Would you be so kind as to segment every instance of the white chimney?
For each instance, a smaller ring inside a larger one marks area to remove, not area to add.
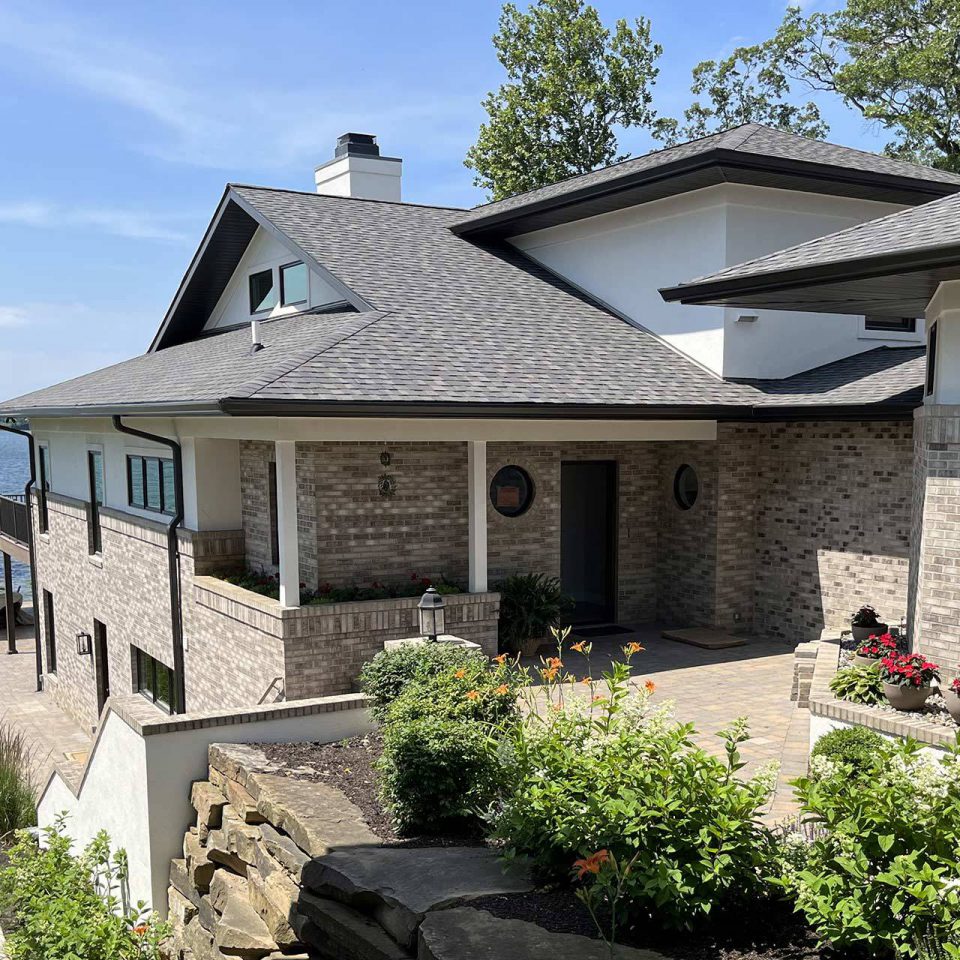
[[[338,138],[334,158],[315,169],[316,193],[327,195],[399,202],[401,198],[401,184],[402,162],[400,158],[381,157],[375,136],[367,134],[345,133]]]

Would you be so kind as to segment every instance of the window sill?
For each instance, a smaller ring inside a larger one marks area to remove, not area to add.
[[[99,553],[95,554],[88,554],[87,558],[90,563],[98,568],[103,568],[103,556]]]

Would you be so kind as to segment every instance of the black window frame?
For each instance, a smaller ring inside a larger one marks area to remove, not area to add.
[[[57,667],[56,636],[55,621],[54,599],[51,591],[43,588],[42,595],[44,626],[44,636],[45,642],[48,674],[57,674]]]
[[[176,698],[177,694],[176,675],[174,670],[141,649],[132,645],[134,669],[134,690],[160,709],[172,715],[176,712]],[[169,702],[162,699],[158,680],[163,671],[169,693]]]
[[[47,493],[50,485],[47,468],[49,461],[49,444],[38,444],[38,470],[39,474],[38,495],[38,527],[41,534],[49,532],[49,517]]]
[[[164,480],[164,476],[167,469],[173,475],[174,463],[171,458],[138,454],[126,454],[127,502],[129,506],[149,512],[172,516],[177,513],[175,478],[174,480],[173,503],[168,505]],[[160,507],[150,506],[148,499],[148,463],[156,462],[159,482],[159,491]],[[141,502],[137,502],[134,497],[133,479],[135,470],[139,471],[142,484],[143,497]],[[140,461],[138,468],[134,461]]]
[[[275,308],[279,303],[280,293],[277,280],[274,275],[274,268],[271,268],[254,271],[248,274],[248,283],[247,285],[249,312],[251,316],[261,315],[267,313]],[[256,278],[269,273],[271,281],[271,291],[276,293],[277,297],[277,302],[269,306],[257,309],[254,300],[253,284]]]
[[[271,563],[275,566],[279,566],[279,525],[278,502],[277,473],[277,466],[275,461],[268,461],[268,512],[270,528],[270,539]]]
[[[297,305],[307,303],[309,299],[309,273],[307,270],[305,262],[300,260],[280,265],[278,269],[279,287],[279,305],[283,307]],[[303,266],[306,272],[307,281],[306,294],[302,299],[288,301],[286,298],[284,271],[297,266]]]
[[[688,463],[682,463],[677,469],[674,475],[673,486],[673,496],[676,504],[682,511],[689,511],[695,506],[700,496],[701,486],[699,475],[695,467]],[[683,481],[689,474],[697,483],[691,499],[685,492]]]
[[[938,325],[935,321],[930,327],[927,350],[926,363],[926,379],[925,392],[926,396],[932,396],[935,390],[936,382],[937,340],[937,335]]]
[[[871,332],[906,333],[914,335],[917,331],[917,318],[903,317],[895,318],[875,316],[864,316],[864,330]]]
[[[87,506],[88,522],[88,551],[90,555],[97,555],[102,553],[102,532],[100,516],[100,509],[102,502],[98,497],[96,490],[96,476],[95,469],[96,457],[100,458],[103,486],[105,495],[105,468],[103,451],[98,449],[87,449],[87,458],[89,497]]]

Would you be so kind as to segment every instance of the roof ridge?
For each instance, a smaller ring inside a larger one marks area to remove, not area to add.
[[[302,351],[286,359],[260,377],[247,382],[236,389],[234,396],[228,399],[250,399],[259,392],[300,367],[353,337],[383,319],[394,311],[371,311],[355,314],[358,320],[366,318],[365,322],[357,324],[349,332],[326,343],[318,349],[314,348]]]
[[[394,206],[433,209],[460,212],[467,212],[472,208],[433,204],[386,200],[382,199],[361,197],[344,197],[328,194],[322,194],[312,191],[283,187],[274,187],[252,184],[228,182],[227,188],[257,190],[276,193],[283,193],[328,200],[381,204]]]

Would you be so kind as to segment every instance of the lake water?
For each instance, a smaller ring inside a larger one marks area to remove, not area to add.
[[[29,463],[28,442],[25,438],[0,431],[0,493],[23,493],[25,485],[29,479]],[[15,588],[19,588],[25,600],[30,600],[31,594],[30,567],[13,560],[13,582]],[[2,567],[0,567],[0,587],[2,587]]]

